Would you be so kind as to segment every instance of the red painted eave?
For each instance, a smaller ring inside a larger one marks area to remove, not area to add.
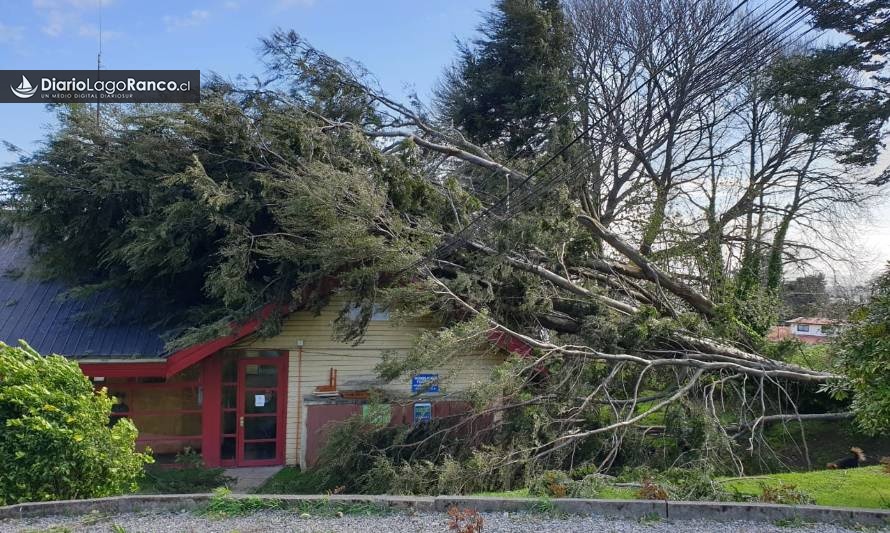
[[[78,364],[85,375],[93,377],[97,376],[117,378],[128,377],[166,377],[166,361],[161,361],[157,362],[85,362]]]
[[[233,331],[231,334],[188,347],[175,352],[162,361],[134,363],[130,362],[80,363],[83,373],[90,376],[117,377],[163,377],[168,378],[198,363],[217,352],[230,346],[251,334],[255,333],[264,320],[277,311],[286,315],[295,309],[291,306],[284,306],[276,304],[269,304],[262,308],[255,317],[241,324],[232,324]],[[487,336],[490,342],[507,351],[526,357],[532,353],[532,347],[523,341],[500,330],[492,329]]]
[[[168,378],[196,364],[217,352],[228,347],[249,335],[255,333],[264,320],[268,318],[275,312],[286,314],[292,311],[294,307],[275,304],[268,304],[259,311],[254,318],[240,324],[235,323],[231,324],[233,330],[231,334],[188,347],[175,352],[162,361],[137,363],[129,362],[114,362],[80,363],[83,373],[90,376],[115,377],[163,377]]]
[[[167,359],[166,377],[169,377],[195,364],[221,350],[228,347],[247,336],[257,331],[262,322],[267,319],[276,311],[286,315],[294,309],[289,306],[274,304],[268,304],[261,309],[255,317],[242,324],[232,324],[233,332],[232,334],[189,347],[173,353]]]
[[[509,352],[518,354],[526,358],[532,351],[532,347],[523,341],[511,335],[497,329],[493,329],[489,331],[487,336],[489,341],[495,345]]]

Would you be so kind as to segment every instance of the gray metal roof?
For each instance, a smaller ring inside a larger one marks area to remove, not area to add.
[[[165,351],[160,332],[145,325],[126,323],[116,324],[109,319],[110,325],[97,325],[83,316],[85,312],[108,303],[116,294],[112,291],[104,291],[85,298],[65,298],[61,296],[70,288],[58,281],[44,281],[36,278],[28,272],[32,262],[29,250],[29,239],[18,236],[0,240],[0,341],[15,346],[21,338],[42,354],[57,354],[78,358],[133,358],[160,357]]]

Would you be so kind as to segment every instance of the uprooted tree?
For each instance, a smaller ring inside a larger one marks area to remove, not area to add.
[[[576,0],[555,17],[552,2],[504,0],[490,23],[505,23],[551,39],[528,40],[531,49],[513,59],[533,61],[543,53],[572,59],[541,70],[515,67],[532,77],[520,88],[537,90],[543,82],[565,84],[534,105],[512,106],[494,97],[511,120],[501,123],[469,116],[486,110],[444,104],[477,101],[489,87],[471,84],[504,48],[479,42],[462,51],[473,78],[439,93],[448,99],[437,111],[387,97],[363,68],[334,61],[291,32],[279,32],[264,41],[264,58],[273,78],[256,88],[212,79],[198,105],[106,108],[99,122],[83,105],[60,108],[61,127],[41,150],[4,169],[8,222],[26,227],[48,273],[73,278],[85,291],[134,286],[159,296],[155,319],[190,326],[174,330],[173,344],[195,342],[271,301],[315,307],[326,300],[325,282],[333,277],[362,307],[357,319],[344,309],[339,322],[344,339],[359,339],[376,303],[403,315],[438,315],[446,329],[423,336],[411,354],[393,354],[379,369],[386,378],[445,362],[493,338],[511,338],[528,348],[499,367],[493,382],[473,391],[473,416],[409,442],[386,444],[402,458],[469,453],[460,443],[477,417],[491,421],[475,438],[492,469],[521,465],[526,472],[591,464],[602,470],[626,460],[645,439],[658,438],[668,462],[710,459],[727,468],[740,468],[739,450],[755,450],[763,428],[772,422],[852,416],[841,403],[829,412],[799,412],[796,399],[842,377],[785,362],[762,338],[777,312],[783,267],[828,253],[818,243],[795,241],[793,228],[820,228],[826,240],[874,193],[853,162],[833,157],[853,140],[841,124],[815,129],[787,112],[773,66],[794,51],[776,30],[760,31],[761,20],[738,14],[721,1],[622,2]],[[454,84],[468,69],[456,68],[446,79]],[[485,128],[468,132],[461,123]],[[491,29],[491,40],[507,36]]]

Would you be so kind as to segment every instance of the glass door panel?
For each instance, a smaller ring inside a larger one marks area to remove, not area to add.
[[[253,466],[279,464],[282,458],[283,432],[283,402],[279,400],[279,391],[283,391],[286,358],[281,357],[273,359],[252,357],[238,360],[238,385],[237,408],[238,421],[237,436],[237,466]]]

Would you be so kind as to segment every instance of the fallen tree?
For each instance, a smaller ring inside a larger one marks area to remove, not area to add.
[[[393,354],[378,369],[388,379],[426,368],[447,366],[448,361],[499,336],[522,344],[487,383],[470,392],[475,413],[455,424],[359,453],[394,460],[461,458],[480,453],[491,468],[523,468],[526,476],[547,468],[607,470],[652,459],[634,453],[658,454],[663,464],[706,462],[741,471],[743,435],[751,443],[760,438],[767,421],[799,422],[798,395],[837,383],[842,376],[796,365],[771,354],[761,335],[774,316],[775,294],[761,288],[768,278],[758,265],[773,231],[766,202],[809,174],[800,163],[816,142],[773,115],[775,130],[761,131],[753,148],[738,139],[713,139],[717,128],[730,128],[741,109],[763,111],[769,102],[736,101],[752,82],[752,73],[739,67],[760,58],[761,41],[749,41],[751,26],[726,23],[716,43],[707,42],[690,63],[679,64],[667,49],[671,42],[701,42],[711,31],[699,25],[671,26],[660,36],[634,18],[635,45],[620,39],[614,50],[656,51],[631,63],[647,72],[620,72],[614,104],[589,94],[585,106],[563,117],[549,113],[545,132],[535,131],[508,157],[503,148],[513,143],[496,135],[483,145],[441,117],[387,97],[361,68],[336,62],[291,32],[278,32],[263,42],[271,78],[255,88],[212,79],[199,105],[106,113],[98,124],[82,107],[63,111],[62,131],[39,153],[3,170],[12,186],[4,215],[32,229],[51,271],[80,279],[86,288],[135,285],[157,291],[170,306],[156,311],[189,326],[175,342],[192,343],[269,300],[318,307],[327,297],[326,285],[334,278],[359,306],[358,320],[345,308],[338,321],[344,340],[359,340],[376,304],[403,315],[436,315],[446,328],[423,337],[409,354]],[[756,155],[748,173],[731,188],[717,174],[737,156],[741,145]],[[697,6],[714,20],[729,14],[725,5],[709,1]],[[682,2],[663,7],[682,22],[687,16]],[[628,86],[653,91],[631,102]],[[670,214],[678,205],[696,207],[688,217]],[[537,129],[537,121],[518,116],[517,123]],[[739,197],[716,198],[725,190],[741,192]],[[777,256],[791,262],[801,259],[783,251]],[[645,10],[620,16],[652,16]],[[781,250],[794,249],[782,236]]]

